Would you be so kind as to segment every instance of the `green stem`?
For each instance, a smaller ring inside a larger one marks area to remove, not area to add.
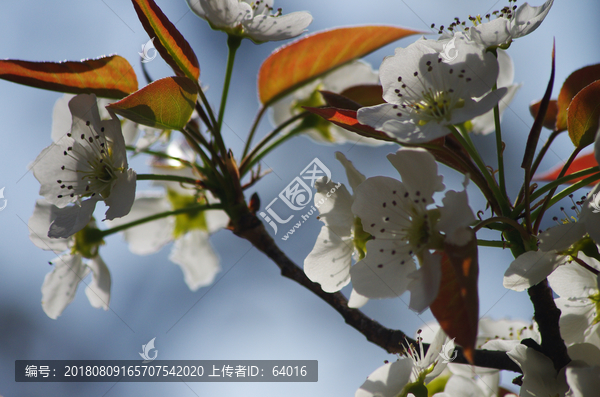
[[[502,135],[501,131],[500,118],[499,108],[498,103],[494,108],[495,135],[496,139],[497,160],[498,164],[498,174],[499,188],[506,198],[507,196],[506,191],[505,178],[504,163],[503,158],[504,144],[502,140]],[[497,86],[495,83],[493,90],[497,90]]]
[[[292,137],[297,135],[305,129],[301,124],[293,129],[288,133],[280,137],[269,145],[268,147],[258,154],[249,156],[247,162],[245,163],[243,168],[240,168],[240,173],[243,177],[249,170],[265,156],[274,149]],[[269,135],[276,136],[275,130]],[[284,125],[282,124],[278,129]]]
[[[267,108],[268,107],[262,106],[259,110],[256,116],[253,124],[249,133],[247,141],[245,145],[244,150],[242,155],[242,159],[245,158],[250,148],[251,143],[253,139],[255,132],[262,117]]]
[[[287,134],[283,136],[272,144],[257,156],[257,154],[267,143],[288,126],[298,120],[310,114],[309,112],[304,112],[292,117],[281,124],[262,139],[252,150],[248,156],[244,156],[240,166],[240,174],[243,176],[246,172],[252,168],[252,166],[277,146],[293,136],[305,130],[305,127],[301,124]]]
[[[534,231],[538,230],[544,213],[549,206],[555,203],[553,195],[555,193],[557,186],[549,191],[547,197],[541,207],[536,213],[537,215],[534,227],[533,228]],[[559,178],[563,177],[566,172],[581,150],[581,147],[577,147],[573,152],[563,167],[558,177]]]
[[[580,189],[600,179],[600,174],[595,174],[566,188],[554,196],[549,200],[547,200],[548,204],[539,209],[532,214],[532,219],[536,220],[536,225],[538,225],[541,218],[538,219],[542,213],[543,214],[542,210],[546,211],[545,210],[559,201]],[[535,230],[536,230],[540,227],[538,226]]]
[[[228,95],[233,69],[236,51],[240,46],[242,40],[239,36],[228,35],[227,45],[229,50],[228,55],[225,78],[219,111],[218,116],[217,130],[215,135],[222,140],[221,132]]]
[[[509,248],[511,244],[505,241],[487,240],[483,240],[479,239],[477,241],[478,246],[486,247],[505,248]]]
[[[217,121],[211,106],[201,87],[200,87],[198,93],[206,109],[211,122],[210,125],[208,123],[207,126],[214,135],[216,133],[215,129],[217,125]]]
[[[505,215],[509,213],[509,207],[506,196],[502,194],[495,180],[482,160],[469,137],[467,132],[463,135],[453,126],[449,126],[450,129],[453,135],[466,150],[480,170],[497,199],[502,213],[497,215]]]
[[[153,180],[170,181],[175,182],[186,183],[196,185],[198,180],[192,178],[174,175],[147,174],[138,174],[136,178],[138,180]]]
[[[197,205],[170,211],[163,212],[146,217],[112,228],[102,231],[102,236],[103,238],[109,235],[120,232],[127,229],[149,222],[163,218],[190,212],[195,211],[202,211],[214,209],[222,209],[220,205],[216,204],[211,205]]]
[[[138,153],[143,153],[158,157],[165,159],[169,159],[178,161],[183,165],[189,167],[196,167],[202,169],[198,164],[195,164],[186,160],[181,159],[181,158],[169,155],[163,152],[156,151],[148,149],[138,150],[132,146],[126,146],[126,149]]]
[[[557,179],[545,185],[539,189],[532,193],[530,198],[532,202],[534,201],[544,194],[552,189],[556,188],[560,185],[565,184],[571,181],[571,180],[591,174],[595,174],[596,180],[600,179],[600,174],[596,174],[600,169],[600,167],[593,167],[588,169],[587,169],[570,174]],[[519,215],[524,209],[524,204],[520,204],[516,206],[511,215],[513,218]]]

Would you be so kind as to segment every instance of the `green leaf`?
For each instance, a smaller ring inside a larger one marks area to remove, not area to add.
[[[573,99],[568,109],[567,120],[567,125],[569,136],[576,147],[582,148],[594,142],[596,134],[598,130],[600,114],[600,79],[590,84],[581,90]]]
[[[143,26],[150,37],[157,37],[159,41],[154,42],[155,48],[161,56],[173,69],[178,76],[187,76],[195,82],[197,82],[200,74],[198,59],[190,45],[182,35],[168,19],[162,11],[153,0],[132,0],[134,7]]]
[[[79,61],[49,62],[37,62],[18,60],[0,60],[0,78],[20,84],[43,89],[74,94],[87,93],[93,93],[100,97],[115,99],[120,99],[137,90],[138,86],[136,75],[128,61],[119,55],[111,55],[98,58]]]
[[[116,113],[137,123],[156,128],[172,130],[181,130],[189,120],[194,109],[198,90],[196,83],[186,77],[168,77],[155,81],[118,102],[106,106]]]
[[[258,77],[258,91],[260,101],[266,106],[300,86],[346,63],[363,56],[385,45],[404,37],[423,32],[391,26],[360,26],[333,29],[309,35],[276,50],[265,60],[261,66]]]

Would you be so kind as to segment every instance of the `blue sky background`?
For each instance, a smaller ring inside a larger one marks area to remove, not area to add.
[[[49,143],[52,107],[61,94],[0,81],[0,185],[9,204],[0,214],[1,276],[0,285],[0,395],[60,395],[113,396],[145,395],[344,396],[352,395],[366,377],[386,360],[394,359],[344,323],[340,316],[308,291],[279,275],[278,268],[248,243],[223,230],[210,239],[221,258],[222,269],[213,285],[191,293],[185,284],[179,267],[168,261],[169,246],[157,254],[141,258],[130,253],[120,236],[110,236],[100,253],[112,272],[111,310],[92,309],[81,287],[74,301],[56,321],[48,318],[42,310],[40,288],[54,254],[37,249],[29,240],[26,225],[38,196],[39,184],[26,168]],[[0,57],[40,61],[75,60],[116,53],[130,60],[143,86],[138,50],[149,38],[143,29],[130,2],[114,0],[75,0],[0,2]],[[141,346],[154,337],[159,359],[318,359],[320,380],[316,383],[117,383],[14,383],[14,359],[138,359]],[[513,43],[509,51],[516,65],[515,81],[525,83],[503,118],[510,194],[517,193],[523,173],[519,167],[527,134],[532,123],[527,104],[542,97],[549,77],[552,40],[556,38],[556,69],[555,98],[564,79],[577,68],[600,62],[597,48],[599,4],[591,0],[572,2],[558,0],[538,31]],[[379,0],[305,1],[280,0],[274,5],[288,12],[307,9],[315,17],[309,32],[340,26],[364,24],[389,24],[425,30],[432,24],[448,25],[456,15],[463,20],[470,14],[483,14],[506,5],[502,2],[484,1]],[[258,192],[265,206],[316,156],[330,168],[334,180],[347,182],[342,168],[334,159],[334,150],[340,150],[367,176],[396,174],[385,158],[391,147],[320,146],[300,136],[265,158],[263,166],[274,171],[247,193]],[[238,156],[257,107],[256,74],[261,63],[279,43],[257,45],[245,40],[238,52],[226,118],[226,142]],[[218,105],[226,59],[225,34],[215,31],[189,11],[185,1],[156,1],[190,43],[200,60],[202,85],[209,85],[208,98]],[[509,292],[502,287],[502,276],[511,259],[509,251],[480,249],[480,314],[495,317],[531,318],[532,310],[525,293]],[[408,294],[399,299],[369,302],[363,311],[388,327],[401,329],[411,334],[433,318],[428,310],[420,316],[407,309]],[[280,247],[299,265],[313,246],[321,224],[314,217],[303,225],[288,241],[280,241]],[[567,158],[573,146],[564,134],[556,141],[541,168],[545,169]],[[406,46],[416,38],[409,38],[381,49],[365,58],[376,68],[398,45]],[[488,163],[495,164],[494,137],[473,137]],[[148,64],[148,70],[155,79],[173,74],[159,57]],[[462,177],[441,166],[447,188],[460,189]],[[473,188],[468,191],[474,212],[486,207],[481,195]],[[139,156],[129,163],[140,173],[147,172],[146,158]],[[259,138],[272,128],[266,117],[258,129]],[[141,182],[139,190],[151,187]],[[481,238],[496,238],[490,233]]]

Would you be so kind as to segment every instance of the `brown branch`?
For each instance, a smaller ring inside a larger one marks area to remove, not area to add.
[[[567,351],[567,348],[560,334],[559,322],[561,311],[557,308],[552,295],[552,291],[548,285],[547,280],[545,280],[527,290],[534,307],[534,319],[538,325],[542,340],[541,347],[542,352],[553,361],[554,367],[557,371],[564,367],[571,361]]]
[[[359,310],[348,307],[346,298],[340,292],[332,293],[325,293],[318,284],[309,280],[302,269],[288,258],[279,248],[256,216],[248,212],[239,218],[239,224],[232,227],[234,234],[249,241],[254,246],[270,258],[281,270],[283,276],[295,281],[309,290],[329,304],[334,309],[341,314],[347,324],[353,327],[365,336],[367,340],[381,347],[389,353],[402,353],[404,350],[403,346],[406,342],[416,344],[415,340],[410,338],[403,332],[399,330],[392,330],[369,318]],[[483,367],[505,370],[521,373],[520,367],[509,358],[505,352],[482,350],[475,350],[475,365]],[[460,347],[457,347],[458,354],[453,363],[467,363]]]

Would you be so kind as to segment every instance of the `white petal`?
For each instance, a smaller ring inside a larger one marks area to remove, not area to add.
[[[554,0],[548,0],[543,5],[535,7],[530,6],[526,3],[523,4],[516,10],[514,19],[511,22],[510,31],[513,38],[516,38],[524,36],[536,30],[543,21],[548,13],[552,5]]]
[[[445,233],[447,242],[455,245],[464,246],[470,241],[471,233],[464,233],[464,231],[468,231],[469,225],[476,220],[472,210],[469,205],[466,189],[467,178],[465,178],[465,190],[460,192],[448,191],[442,201],[444,206],[440,208],[440,219],[437,225],[437,229]],[[466,241],[464,237],[468,238]]]
[[[110,220],[127,215],[131,209],[132,206],[135,199],[136,181],[136,173],[131,168],[125,172],[120,172],[117,177],[116,181],[111,190],[111,195],[104,200],[107,206],[109,207],[105,215],[106,219]]]
[[[323,226],[313,249],[308,255],[304,261],[304,270],[308,278],[312,281],[320,284],[323,291],[331,293],[338,291],[350,282],[350,270],[354,248],[350,237],[343,238],[326,226]]]
[[[200,230],[193,230],[176,240],[170,255],[168,259],[180,266],[184,274],[184,279],[190,290],[194,291],[203,286],[211,284],[220,269],[219,260],[208,240],[208,234]]]
[[[471,39],[487,48],[488,47],[495,47],[506,43],[511,39],[510,26],[510,21],[505,18],[498,18],[476,26],[470,27],[469,32]]]
[[[207,20],[213,28],[235,28],[245,19],[252,18],[253,12],[251,6],[247,3],[236,0],[198,0],[198,3],[197,3],[193,0],[187,2],[194,12],[201,17]],[[197,4],[200,6],[198,9]]]
[[[565,250],[585,235],[586,231],[584,222],[574,222],[556,226],[549,229],[542,233],[539,238],[540,242],[539,246],[542,251],[549,251],[554,250],[560,252]]]
[[[348,307],[357,309],[363,307],[369,300],[370,299],[360,294],[353,289],[352,290],[348,302]]]
[[[54,143],[43,150],[32,164],[31,168],[35,177],[41,183],[39,194],[43,196],[49,202],[61,208],[77,200],[77,197],[64,194],[63,185],[58,181],[76,181],[79,179],[76,171],[71,171],[77,169],[77,161],[70,157],[65,155],[67,148],[73,144],[73,139],[65,135],[58,143]],[[63,165],[65,170],[60,170]]]
[[[569,389],[564,378],[564,373],[556,378],[556,371],[551,360],[543,354],[536,351],[532,348],[520,344],[506,354],[522,368],[523,372],[523,383],[521,387],[521,396],[542,396],[563,395]]]
[[[394,154],[389,154],[387,157],[390,162],[397,170],[401,176],[403,182],[410,195],[414,197],[418,196],[426,200],[422,202],[427,205],[433,203],[433,195],[435,191],[444,191],[443,176],[438,175],[437,164],[434,157],[429,152],[424,149],[418,148],[402,148]]]
[[[350,236],[354,221],[354,217],[351,209],[353,202],[352,197],[343,184],[331,181],[325,182],[326,177],[322,177],[315,182],[315,187],[317,191],[314,198],[314,202],[320,214],[319,219],[332,229],[341,238]]]
[[[68,249],[70,239],[62,238],[49,238],[48,233],[51,224],[54,220],[56,215],[52,209],[57,209],[57,207],[49,203],[44,199],[37,199],[34,211],[28,222],[31,241],[38,247],[44,250],[51,250],[58,254]]]
[[[446,384],[442,396],[455,397],[481,397],[485,395],[482,389],[478,387],[474,380],[461,376],[455,376],[457,375],[451,377]]]
[[[584,363],[590,366],[600,366],[600,348],[594,344],[588,343],[577,343],[579,344],[574,344],[568,347],[568,354],[572,361],[571,365]],[[574,363],[578,361],[580,363]]]
[[[86,289],[85,292],[91,305],[96,308],[102,308],[108,311],[110,299],[111,279],[109,270],[105,263],[99,255],[87,262],[87,266],[92,272],[92,280]]]
[[[292,12],[292,13],[276,17],[269,15],[257,15],[253,18],[242,21],[247,34],[252,40],[257,42],[274,41],[289,39],[297,36],[303,33],[308,26],[312,21],[312,16],[306,12]]]
[[[337,93],[340,93],[347,88],[358,85],[369,84],[378,84],[379,80],[379,76],[377,72],[372,69],[371,65],[361,60],[357,60],[340,67],[325,75],[322,79],[323,89]]]
[[[51,137],[53,142],[58,142],[70,131],[71,127],[71,114],[69,110],[68,103],[75,96],[72,94],[63,94],[63,96],[56,101],[53,108],[52,121],[52,130]]]
[[[493,109],[484,114],[476,117],[471,120],[472,128],[472,132],[476,134],[486,135],[496,130],[495,129],[494,109]],[[499,108],[500,120],[502,120],[503,113],[508,107],[519,89],[521,88],[522,84],[514,84],[506,87],[507,91],[506,95],[502,98],[498,104]]]
[[[585,342],[588,331],[594,318],[595,306],[588,300],[579,300],[563,298],[556,298],[555,302],[557,306],[561,311],[561,316],[559,322],[561,335],[566,344],[581,343]]]
[[[428,308],[430,304],[434,301],[438,294],[442,275],[441,270],[441,259],[440,255],[431,255],[428,251],[424,251],[421,266],[418,270],[408,275],[411,280],[407,288],[411,291],[411,296],[409,308],[417,313],[421,313]]]
[[[169,242],[173,240],[174,224],[174,217],[166,217],[127,229],[123,232],[125,240],[128,242],[130,251],[135,254],[140,255],[146,255],[156,252]],[[171,205],[162,192],[160,195],[154,195],[148,194],[136,198],[129,214],[124,217],[115,219],[107,223],[111,228],[135,221],[143,218],[172,210]]]
[[[124,143],[127,145],[132,145],[135,143],[140,131],[137,123],[131,121],[126,119],[125,118],[122,122],[121,128],[124,139]],[[141,148],[139,147],[135,147],[139,150],[147,148],[145,147]]]
[[[57,208],[53,210],[54,215],[54,219],[49,229],[48,234],[49,238],[67,238],[73,235],[85,227],[91,220],[98,198],[91,198],[81,202],[81,205],[76,204],[62,208]]]
[[[404,357],[395,362],[385,364],[377,369],[367,377],[367,379],[355,393],[355,397],[397,397],[409,380],[413,366],[413,361]]]
[[[452,112],[452,117],[449,124],[459,124],[484,114],[491,110],[505,97],[508,91],[506,86],[490,92],[485,96],[477,101],[471,100],[465,100],[464,106]]]
[[[347,159],[344,154],[338,151],[339,152],[335,152],[335,156],[338,161],[343,165],[347,176],[348,182],[354,193],[359,184],[366,180],[365,176],[356,169],[352,163],[352,162]]]
[[[402,255],[398,253],[391,254],[394,248],[394,241],[372,240],[367,243],[367,254],[365,258],[352,266],[350,273],[354,289],[360,294],[371,299],[390,298],[400,297],[407,290],[410,279],[406,276],[416,270],[416,265],[410,256]]]
[[[53,271],[46,275],[42,288],[42,307],[44,311],[50,318],[55,319],[61,314],[68,304],[70,304],[74,298],[78,285],[89,272],[89,268],[82,263],[82,256],[66,254],[57,258],[52,262],[55,267]]]
[[[597,367],[573,368],[566,368],[566,377],[568,385],[570,386],[573,397],[585,397],[597,395],[600,388],[600,367],[596,366]]]
[[[557,268],[552,274],[548,276],[548,280],[551,287],[555,293],[564,298],[586,298],[596,292],[597,288],[597,283],[596,276],[591,272],[575,262],[571,262]],[[598,269],[599,265],[598,261],[588,257],[581,253],[578,254],[579,259],[594,268]]]
[[[521,255],[514,260],[506,271],[504,277],[503,283],[504,287],[516,291],[523,291],[528,288],[537,284],[547,277],[560,265],[566,263],[566,258],[554,252],[530,251]]]

